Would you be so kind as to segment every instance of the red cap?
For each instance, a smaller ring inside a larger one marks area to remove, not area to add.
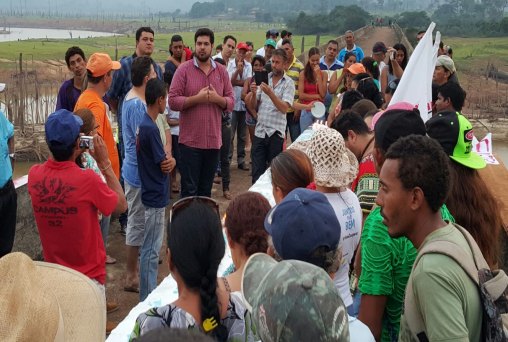
[[[88,60],[86,68],[91,73],[93,77],[99,77],[104,75],[111,70],[117,70],[121,68],[121,64],[116,61],[112,61],[109,55],[104,53],[93,53]]]
[[[236,48],[240,50],[241,49],[249,50],[247,49],[249,49],[248,45],[244,42],[239,42],[241,43],[238,43]]]

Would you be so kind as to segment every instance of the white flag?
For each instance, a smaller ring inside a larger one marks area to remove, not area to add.
[[[432,42],[432,34],[436,24],[432,22],[429,26],[425,34],[416,47],[405,69],[399,84],[390,102],[390,105],[400,102],[407,102],[413,104],[419,108],[422,119],[425,123],[432,115],[432,78],[435,67],[440,40],[440,32],[436,33],[435,43]]]

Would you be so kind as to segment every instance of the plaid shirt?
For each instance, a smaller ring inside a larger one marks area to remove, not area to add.
[[[121,122],[122,104],[125,96],[130,90],[132,88],[131,75],[131,69],[133,60],[138,56],[134,54],[130,56],[122,57],[120,61],[121,65],[121,69],[118,70],[113,73],[113,77],[112,84],[107,94],[108,98],[118,100],[117,116],[120,124]],[[163,72],[161,68],[158,64],[154,62],[153,65],[158,78],[163,81]]]
[[[174,75],[169,92],[168,102],[171,109],[175,111],[180,111],[180,128],[179,143],[183,144],[189,147],[204,149],[220,149],[222,142],[221,130],[222,112],[232,112],[234,103],[234,96],[232,87],[229,76],[225,67],[211,60],[212,67],[207,76],[199,67],[195,57],[179,66]],[[212,103],[201,103],[191,107],[184,109],[184,104],[188,97],[196,95],[202,89],[210,85],[213,86],[219,95],[225,97],[227,105],[225,109],[221,108],[217,105]]]
[[[286,129],[287,122],[286,117],[286,113],[280,112],[273,103],[271,99],[259,87],[257,93],[258,105],[258,119],[255,129],[255,136],[261,138],[265,138],[265,135],[272,136],[275,132],[279,132],[282,138]],[[275,95],[283,101],[288,103],[291,107],[294,101],[295,85],[291,78],[285,74],[279,81],[274,88],[273,85],[273,73],[269,73],[269,86],[273,88]]]

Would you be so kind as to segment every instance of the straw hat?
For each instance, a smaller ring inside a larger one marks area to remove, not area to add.
[[[346,148],[342,135],[336,130],[330,128],[326,128],[317,131],[311,138],[307,153],[311,161],[314,168],[316,185],[326,187],[340,187],[349,186],[357,176],[358,170],[358,161],[352,152]]]
[[[16,252],[8,254],[0,259],[0,341],[104,341],[105,337],[106,310],[104,295],[96,284],[83,274],[63,266],[44,262],[35,262],[23,253]]]

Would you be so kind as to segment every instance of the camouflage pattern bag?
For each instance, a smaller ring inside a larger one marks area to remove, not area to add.
[[[445,255],[453,259],[468,275],[479,287],[482,309],[482,341],[493,342],[503,342],[508,341],[508,277],[503,270],[491,270],[483,256],[477,244],[471,235],[465,229],[455,223],[454,225],[463,235],[468,243],[473,255],[473,258],[462,249],[452,242],[447,240],[435,240],[423,247],[419,252],[414,264],[413,269],[423,255],[431,253],[437,253]],[[404,315],[410,329],[415,339],[421,341],[428,341],[425,331],[425,326],[420,313],[416,308],[414,296],[410,278],[407,285],[404,306]]]

